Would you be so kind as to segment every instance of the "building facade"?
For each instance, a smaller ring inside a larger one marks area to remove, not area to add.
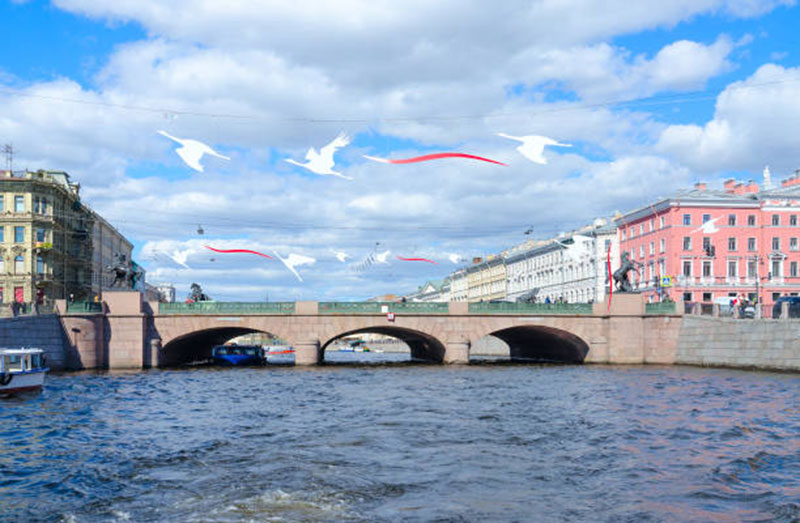
[[[602,218],[594,221],[592,225],[551,239],[527,243],[506,252],[508,301],[533,300],[538,302],[563,300],[569,303],[603,302],[609,290],[608,264],[609,258],[613,267],[619,264],[619,245],[616,226],[611,220]]]
[[[475,259],[472,265],[466,269],[467,277],[467,301],[474,302],[500,300],[504,300],[506,296],[506,270],[505,261],[501,256],[495,255],[489,255],[486,260],[479,258]]]
[[[767,313],[776,299],[783,295],[799,295],[800,287],[800,178],[797,173],[776,188],[761,188],[752,181],[746,184],[730,180],[725,182],[722,190],[712,190],[702,183],[696,184],[694,188],[628,213],[617,220],[620,230],[621,249],[641,266],[632,278],[635,287],[655,301],[667,296],[689,302],[712,303],[715,298],[743,296],[755,301],[757,297]]]
[[[0,303],[44,303],[49,300],[69,297],[84,298],[91,295],[93,246],[92,242],[93,214],[79,199],[79,185],[71,182],[66,172],[40,170],[35,172],[25,171],[0,171]]]
[[[92,269],[92,293],[97,296],[101,296],[104,291],[115,290],[128,290],[132,288],[129,282],[112,287],[114,280],[113,274],[109,272],[108,267],[114,267],[118,262],[117,256],[121,255],[125,261],[132,261],[133,245],[115,228],[97,213],[91,210],[93,218],[92,239],[93,246]],[[143,276],[140,282],[145,282]]]

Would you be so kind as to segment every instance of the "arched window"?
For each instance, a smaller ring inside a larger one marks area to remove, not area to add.
[[[25,272],[25,266],[24,257],[21,255],[14,257],[14,261],[15,273],[17,274],[21,274]]]

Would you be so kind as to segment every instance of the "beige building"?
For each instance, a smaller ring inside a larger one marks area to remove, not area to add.
[[[506,268],[504,259],[496,255],[489,255],[485,261],[481,259],[476,259],[474,264],[467,268],[468,294],[468,301],[473,302],[497,300],[503,300],[506,296]]]
[[[46,303],[56,299],[92,300],[111,285],[113,277],[105,268],[115,263],[114,252],[121,252],[130,260],[132,245],[118,231],[81,201],[79,184],[73,182],[65,171],[0,171],[0,303]]]

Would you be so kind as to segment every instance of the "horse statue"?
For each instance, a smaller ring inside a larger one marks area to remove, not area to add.
[[[628,252],[624,251],[621,256],[621,265],[613,274],[613,279],[618,291],[623,292],[633,292],[634,290],[632,285],[628,277],[628,273],[632,270],[643,266],[642,264],[630,259]]]
[[[210,301],[211,299],[208,295],[204,293],[200,285],[196,283],[192,283],[190,287],[191,291],[189,297],[187,298],[187,302],[191,302]]]
[[[127,257],[123,254],[117,253],[115,257],[117,261],[115,265],[106,267],[107,272],[110,272],[114,274],[114,278],[110,286],[114,287],[118,286],[122,287],[135,288],[135,287],[142,275],[141,271],[136,269],[131,263],[127,262]]]

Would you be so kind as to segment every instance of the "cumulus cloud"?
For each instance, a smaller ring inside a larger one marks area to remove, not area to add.
[[[794,128],[800,116],[800,68],[785,68],[771,63],[761,67],[747,79],[731,84],[718,96],[713,119],[703,125],[671,125],[664,129],[657,144],[657,150],[671,156],[702,173],[714,173],[726,170],[749,170],[758,173],[766,164],[775,167],[774,172],[789,171],[797,167],[797,145],[794,133],[786,131]]]

